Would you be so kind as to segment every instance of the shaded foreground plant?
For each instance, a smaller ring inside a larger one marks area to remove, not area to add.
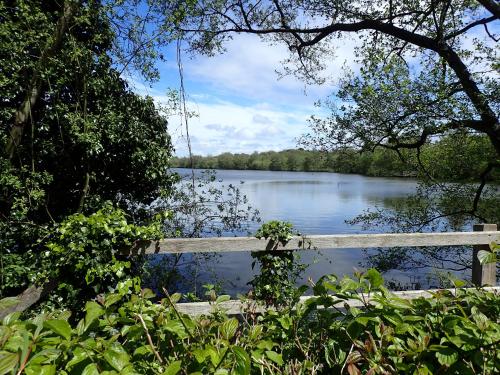
[[[252,294],[258,300],[264,301],[268,305],[280,307],[297,303],[301,289],[296,287],[297,281],[307,266],[299,263],[299,256],[297,251],[289,250],[277,250],[279,245],[285,245],[292,239],[294,232],[292,223],[283,221],[273,220],[263,224],[255,234],[258,239],[262,238],[269,240],[268,251],[254,252],[251,255],[254,260],[252,263],[252,270],[257,262],[260,268],[259,272],[248,284],[253,287]]]
[[[41,314],[24,321],[17,312],[6,317],[0,326],[0,374],[229,374],[302,374],[309,373],[390,374],[394,373],[415,374],[496,374],[500,368],[499,337],[500,298],[497,293],[481,289],[457,289],[453,291],[443,290],[433,293],[433,298],[404,300],[390,293],[382,286],[383,280],[378,272],[372,269],[353,278],[338,279],[332,275],[323,276],[313,287],[314,296],[278,312],[271,309],[261,314],[245,310],[239,320],[224,313],[224,304],[230,296],[219,296],[212,301],[213,313],[195,318],[181,313],[174,307],[181,294],[167,295],[158,302],[154,302],[155,295],[147,289],[141,291],[138,284],[131,280],[120,282],[114,291],[86,303],[83,319],[75,323],[67,311]],[[11,300],[0,300],[0,307],[8,305]]]

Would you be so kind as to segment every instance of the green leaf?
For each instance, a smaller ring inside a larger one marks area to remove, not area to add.
[[[372,288],[378,288],[383,285],[383,278],[379,272],[376,269],[372,268],[365,272],[364,277],[366,279],[370,282]]]
[[[459,357],[458,352],[457,353],[454,349],[447,347],[446,348],[442,348],[437,351],[436,353],[436,357],[438,361],[441,365],[451,366],[453,364],[457,361]]]
[[[142,294],[143,298],[148,299],[156,298],[156,294],[150,289],[148,288],[146,288],[142,290]]]
[[[188,336],[185,329],[183,325],[180,321],[176,320],[170,320],[164,325],[165,329],[171,332],[176,334],[182,339],[187,337]]]
[[[9,314],[3,318],[3,325],[8,326],[12,324],[14,322],[18,320],[21,315],[21,312],[17,311]]]
[[[86,310],[85,323],[84,330],[87,330],[92,323],[98,318],[102,315],[104,314],[105,310],[97,303],[93,301],[90,301],[86,303],[85,310]]]
[[[274,351],[266,351],[266,356],[272,361],[281,366],[284,362],[283,363],[282,355],[277,353]]]
[[[56,373],[56,366],[54,365],[44,365],[46,366],[41,366],[40,370],[37,375],[55,375]]]
[[[0,353],[0,375],[2,375],[10,373],[14,368],[18,362],[19,357],[17,353],[12,353],[4,351],[3,351],[1,352]]]
[[[82,348],[78,347],[73,350],[73,358],[69,361],[66,364],[66,369],[70,369],[75,365],[83,361],[88,358],[88,352]]]
[[[0,299],[0,311],[8,308],[14,306],[19,303],[19,299],[16,297],[5,297],[7,298]]]
[[[239,375],[246,375],[250,374],[250,370],[251,364],[249,355],[246,352],[243,348],[239,347],[233,347],[232,350],[234,354],[235,358],[234,374]]]
[[[166,369],[163,374],[166,375],[173,375],[177,374],[180,370],[182,366],[182,361],[175,361],[169,364],[169,365]]]
[[[235,334],[238,328],[238,320],[235,318],[231,318],[222,323],[221,328],[221,333],[223,337],[227,340],[230,340]]]
[[[283,329],[288,330],[292,325],[292,320],[290,316],[287,315],[277,319],[280,323],[283,328]]]
[[[88,365],[87,365],[84,370],[83,369],[82,375],[99,375],[99,372],[96,364],[92,363]]]
[[[347,277],[345,277],[340,281],[341,291],[341,292],[345,292],[348,291],[353,292],[357,290],[360,286],[361,285],[357,282]]]
[[[481,264],[494,263],[498,262],[497,261],[496,253],[489,251],[484,250],[480,250],[477,254],[477,257]]]
[[[230,296],[228,295],[221,295],[218,297],[217,298],[215,302],[217,303],[221,303],[226,302],[230,300]]]
[[[71,338],[71,334],[72,330],[71,327],[67,321],[63,320],[53,319],[55,320],[48,320],[44,322],[44,327],[45,327],[51,330],[57,334],[68,340]]]
[[[107,294],[104,303],[105,307],[108,307],[114,304],[119,301],[123,298],[120,294]]]
[[[197,362],[199,363],[203,363],[205,360],[208,355],[209,357],[209,353],[205,350],[201,349],[196,349],[193,351],[193,355],[194,355]]]
[[[104,352],[103,356],[106,360],[112,367],[118,371],[120,371],[129,364],[129,356],[125,350],[118,343],[116,345],[108,349]]]
[[[426,366],[428,365],[422,364],[413,372],[413,375],[433,375],[432,371]]]
[[[274,346],[278,345],[277,344],[269,340],[262,340],[258,342],[256,346],[258,349],[262,349],[271,350]]]

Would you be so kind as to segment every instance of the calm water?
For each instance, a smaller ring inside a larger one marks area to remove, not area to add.
[[[379,178],[331,173],[300,172],[248,171],[221,170],[216,173],[225,185],[232,183],[239,185],[242,192],[247,195],[250,205],[259,210],[262,221],[275,220],[286,220],[292,222],[297,230],[304,234],[365,233],[360,226],[346,224],[346,220],[351,219],[367,210],[382,207],[386,198],[403,197],[415,191],[416,184],[414,180],[395,178]],[[237,253],[227,253],[213,261],[205,262],[204,268],[199,275],[200,283],[212,281],[216,278],[221,281],[225,292],[234,295],[248,290],[247,282],[252,278],[254,272],[251,268],[252,258],[246,251]],[[354,267],[359,269],[364,253],[359,249],[322,250],[322,253],[302,251],[302,261],[310,265],[305,273],[304,281],[310,277],[314,280],[327,273],[333,273],[340,275],[352,273]],[[392,272],[385,276],[407,283],[415,281],[415,273]],[[178,172],[182,174],[191,173],[179,168]],[[252,232],[261,224],[253,224]]]

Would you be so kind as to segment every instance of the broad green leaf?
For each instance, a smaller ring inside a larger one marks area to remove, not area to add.
[[[71,367],[79,363],[88,358],[88,352],[82,348],[78,347],[76,347],[73,351],[73,358],[69,361],[66,364],[66,369],[71,369]]]
[[[208,350],[200,349],[196,349],[193,351],[193,355],[194,355],[197,362],[199,363],[203,363],[205,360],[208,355],[209,357],[209,352],[206,351]]]
[[[283,363],[282,355],[277,353],[274,351],[266,351],[266,356],[272,361],[281,366],[284,362]]]
[[[272,350],[273,347],[277,345],[277,344],[269,340],[262,340],[258,342],[256,346],[259,350],[260,349]]]
[[[221,333],[223,337],[227,340],[230,340],[235,334],[238,328],[238,321],[236,318],[232,318],[223,322],[221,326]]]
[[[129,364],[129,357],[126,351],[118,343],[112,347],[108,349],[104,352],[103,356],[106,360],[112,367],[118,371],[120,371]]]
[[[226,302],[230,300],[230,296],[228,295],[221,295],[218,297],[217,298],[215,302],[217,303],[221,303]]]
[[[84,330],[86,331],[93,322],[102,315],[103,315],[105,311],[104,310],[99,304],[93,301],[90,301],[86,303],[85,309],[86,313],[85,320],[85,325]]]
[[[220,361],[220,360],[224,355],[227,350],[227,348],[223,348],[219,353],[216,348],[212,346],[207,346],[206,351],[209,353],[211,361],[214,366],[217,366]]]
[[[55,362],[56,359],[61,355],[62,351],[63,350],[50,348],[48,349],[44,349],[40,351],[34,352],[37,353],[33,355],[30,359],[29,363],[32,364],[39,364],[39,365],[51,363]]]
[[[289,317],[291,316],[284,316],[282,317],[277,319],[280,323],[283,328],[283,329],[288,330],[292,325],[292,319]]]
[[[436,357],[439,363],[442,365],[450,366],[457,361],[459,357],[458,352],[451,348],[447,347],[448,348],[443,348],[439,349],[436,353]]]
[[[17,353],[12,353],[4,351],[3,351],[1,352],[0,353],[0,375],[2,375],[10,373],[14,368],[18,362],[19,356]]]
[[[63,320],[59,320],[55,319],[56,320],[48,320],[44,322],[44,326],[59,335],[68,340],[71,338],[71,331],[72,331],[71,327],[67,321]]]
[[[426,366],[428,365],[422,364],[424,365],[420,365],[413,373],[413,375],[433,375],[432,371]]]
[[[47,365],[42,367],[40,375],[55,375],[56,373],[56,365]]]
[[[232,347],[232,350],[234,354],[235,358],[235,362],[234,371],[235,375],[246,375],[250,374],[250,370],[251,366],[250,358],[249,356],[243,348],[239,347]]]
[[[175,361],[171,363],[170,363],[168,367],[166,369],[163,374],[166,375],[175,375],[180,371],[182,366],[182,362],[180,361]]]
[[[133,356],[151,354],[152,352],[151,347],[148,345],[144,345],[140,346],[134,350]]]
[[[96,364],[92,363],[88,365],[87,365],[84,370],[83,369],[82,375],[99,375],[99,372]]]
[[[489,251],[485,250],[481,250],[477,252],[477,257],[481,264],[496,263],[497,261],[496,253]]]
[[[182,339],[187,337],[188,336],[185,329],[183,325],[180,321],[176,320],[171,320],[166,323],[164,327],[169,331],[176,334]]]
[[[20,300],[16,297],[5,297],[7,298],[0,299],[0,311],[16,305],[19,301]]]
[[[352,278],[345,277],[340,281],[341,291],[342,292],[347,292],[345,291],[353,292],[357,290],[360,286],[361,285],[357,282],[351,279]]]
[[[176,303],[181,299],[182,295],[179,293],[175,293],[170,296],[170,298],[171,302],[175,304]]]
[[[379,272],[375,269],[372,268],[365,272],[366,273],[362,276],[365,278],[370,282],[372,288],[378,288],[383,285],[383,278]]]
[[[148,299],[156,298],[156,294],[150,289],[148,288],[146,288],[142,290],[142,294],[141,292],[143,298]]]
[[[14,322],[18,320],[21,315],[21,312],[13,312],[4,317],[3,321],[3,325],[8,326]]]
[[[108,307],[114,304],[119,301],[123,298],[120,294],[109,294],[108,296],[107,294],[104,303],[105,307]]]

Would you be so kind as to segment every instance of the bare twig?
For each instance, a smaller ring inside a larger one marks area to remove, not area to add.
[[[163,360],[153,344],[152,339],[149,333],[149,331],[141,314],[136,314],[139,319],[140,320],[146,334],[148,342],[150,346],[156,357],[161,364],[163,364]]]

